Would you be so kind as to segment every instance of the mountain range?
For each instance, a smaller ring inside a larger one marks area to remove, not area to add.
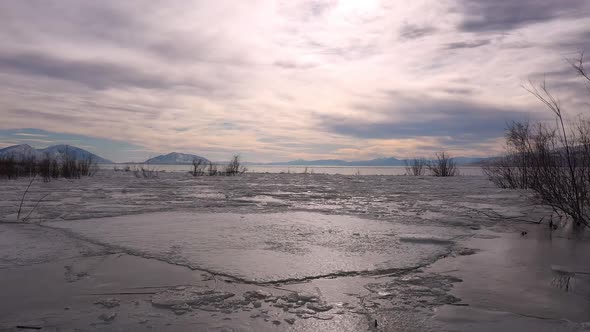
[[[399,159],[392,157],[388,158],[379,158],[370,160],[358,161],[347,161],[334,159],[316,160],[302,160],[302,159],[284,162],[279,162],[269,163],[266,165],[289,166],[366,166],[378,167],[383,166],[405,166],[407,160],[409,163],[410,159]],[[453,159],[457,165],[473,165],[480,164],[491,158],[467,157],[457,157]]]
[[[75,159],[78,160],[88,160],[89,158],[96,163],[103,164],[113,163],[113,162],[83,149],[74,146],[61,144],[52,146],[42,149],[36,149],[27,144],[23,144],[19,145],[16,145],[0,149],[0,157],[13,157],[18,160],[26,159],[32,157],[38,160],[48,157],[52,159],[60,159],[67,153]]]
[[[83,149],[74,146],[61,144],[52,146],[42,149],[35,149],[26,144],[22,144],[0,149],[0,157],[14,156],[17,159],[32,157],[40,159],[46,156],[53,158],[60,158],[67,152],[79,160],[91,158],[98,163],[104,164],[113,163],[113,162]],[[354,166],[358,167],[363,166],[381,167],[386,166],[405,166],[407,160],[391,157],[357,161],[349,161],[334,159],[308,160],[296,160],[284,162],[260,163],[245,163],[251,165],[266,165],[289,166]],[[208,159],[201,156],[175,152],[167,154],[156,156],[145,161],[144,163],[157,165],[188,164],[192,164],[193,160],[200,160],[204,163],[209,163]],[[453,158],[457,165],[476,165],[484,162],[490,158],[457,157]]]

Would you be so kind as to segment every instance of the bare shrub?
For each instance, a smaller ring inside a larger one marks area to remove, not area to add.
[[[426,159],[422,158],[416,158],[409,160],[405,160],[405,164],[406,172],[407,175],[416,176],[422,176],[424,175],[427,168],[428,163]]]
[[[0,157],[0,177],[10,179],[18,177],[17,168],[17,163],[14,157],[15,156],[8,156],[6,157]]]
[[[60,157],[52,157],[45,155],[40,161],[32,157],[26,157],[19,160],[14,156],[0,157],[0,178],[15,179],[22,177],[31,177],[38,176],[42,177],[44,182],[48,182],[52,179],[56,179],[60,177],[69,178],[79,178],[82,176],[92,176],[97,172],[98,167],[95,161],[90,157],[85,160],[77,160],[74,154],[70,153],[67,149]]]
[[[158,173],[157,169],[154,168],[144,167],[143,166],[139,169],[141,169],[141,173],[143,177],[149,179],[158,177]]]
[[[34,156],[30,156],[24,158],[21,163],[22,175],[20,176],[26,176],[31,177],[36,175],[37,171],[37,161],[35,157]]]
[[[483,171],[490,181],[494,183],[497,187],[507,189],[525,189],[525,178],[523,175],[523,168],[517,166],[516,158],[519,156],[511,155],[505,155],[507,156],[498,157],[491,160],[482,166]]]
[[[458,169],[455,162],[451,156],[447,152],[443,151],[436,154],[434,160],[428,162],[427,166],[432,175],[438,177],[447,177],[454,176],[458,175]]]
[[[50,164],[50,177],[55,179],[59,178],[61,174],[61,170],[59,162],[55,159],[51,159]]]
[[[0,178],[15,179],[25,176],[28,177],[34,176],[37,172],[37,160],[33,157],[26,157],[19,160],[13,154],[8,156],[0,157]]]
[[[556,212],[565,214],[577,225],[585,225],[590,227],[590,118],[581,115],[575,123],[568,124],[564,117],[564,112],[558,99],[553,96],[547,87],[546,82],[536,85],[532,83],[524,87],[542,103],[555,117],[555,124],[538,123],[532,124],[515,122],[508,126],[506,135],[507,155],[489,166],[485,170],[491,180],[500,187],[532,190],[543,204],[550,206]],[[571,63],[574,69],[586,82],[590,84],[590,77],[584,67],[583,53],[578,60]]]
[[[205,173],[205,168],[206,166],[203,160],[201,159],[193,159],[192,163],[193,167],[193,169],[191,173],[194,176],[203,176]]]
[[[99,169],[97,164],[92,156],[88,156],[88,157],[82,160],[78,160],[77,159],[76,164],[78,175],[78,177],[82,176],[86,176],[90,177],[95,175],[98,171]]]
[[[213,162],[209,162],[208,168],[207,171],[209,176],[214,176],[218,175],[218,172],[217,165],[212,163]]]
[[[62,157],[61,168],[61,176],[65,178],[75,178],[79,179],[83,176],[92,176],[97,172],[98,168],[95,162],[91,156],[81,160],[77,159],[75,153],[69,151],[67,145],[64,153],[60,156]]]
[[[242,163],[239,155],[234,155],[230,162],[226,165],[224,170],[224,174],[228,176],[233,176],[245,173],[247,169]]]
[[[53,171],[52,173],[52,165],[53,167],[52,161],[48,156],[44,156],[46,157],[42,159],[38,165],[38,174],[42,177],[44,182],[48,182],[52,179],[52,175],[57,175],[58,178],[59,176],[59,171],[54,173]]]
[[[73,155],[69,153],[67,146],[66,145],[65,151],[62,155],[61,166],[61,175],[65,178],[75,178],[77,177],[76,170],[76,161]]]
[[[134,166],[131,170],[134,175],[136,178],[153,179],[158,177],[158,170],[154,167],[151,168],[147,166]]]

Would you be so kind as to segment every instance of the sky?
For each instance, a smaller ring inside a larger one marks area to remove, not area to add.
[[[232,0],[151,0],[22,0],[0,2],[0,147],[25,143],[39,148],[63,142],[85,148],[113,161],[140,161],[154,155],[175,151],[201,155],[213,160],[223,160],[238,152],[245,160],[262,162],[301,159],[330,159],[363,160],[381,157],[427,156],[443,149],[460,156],[491,156],[502,152],[505,123],[514,120],[548,121],[551,115],[521,85],[545,80],[571,117],[590,110],[588,92],[566,62],[590,47],[590,0],[436,0],[392,1],[366,0]]]

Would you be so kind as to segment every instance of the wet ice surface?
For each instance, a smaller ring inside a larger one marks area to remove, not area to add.
[[[305,212],[254,214],[166,212],[76,221],[49,222],[48,226],[63,228],[89,239],[148,257],[153,257],[172,263],[255,281],[271,281],[300,279],[338,274],[343,275],[358,273],[383,273],[425,265],[448,253],[456,238],[469,233],[465,229],[433,226],[418,226],[365,219],[349,216],[339,216]]]
[[[0,224],[0,270],[16,266],[24,266],[86,255],[98,254],[104,252],[103,248],[86,242],[78,241],[64,235],[61,232],[49,229],[41,229],[37,226],[24,224]]]
[[[478,249],[478,253],[474,255],[440,260],[428,268],[429,272],[451,271],[446,273],[452,276],[460,276],[464,281],[456,285],[452,292],[471,308],[443,308],[438,315],[440,320],[460,331],[481,330],[492,331],[502,330],[512,325],[511,329],[549,331],[570,329],[574,332],[585,327],[590,330],[590,274],[576,274],[571,278],[568,290],[557,286],[558,276],[552,268],[558,265],[573,271],[590,272],[590,242],[587,234],[581,233],[574,236],[569,230],[551,231],[545,226],[535,227],[523,227],[527,232],[526,237],[519,234],[501,234],[485,232],[464,242],[467,246]],[[575,324],[571,322],[589,322],[585,325]]]
[[[34,211],[30,224],[13,224],[26,180],[0,181],[0,221],[9,222],[0,225],[0,285],[6,286],[0,294],[0,329],[19,325],[43,326],[45,330],[153,330],[185,331],[198,330],[399,331],[481,330],[578,331],[588,327],[581,322],[590,321],[590,279],[576,275],[573,291],[565,292],[552,286],[551,265],[563,265],[575,269],[589,269],[588,240],[561,239],[566,233],[548,233],[546,227],[525,225],[522,220],[535,221],[549,214],[547,209],[532,204],[522,192],[497,189],[483,177],[434,178],[430,177],[279,174],[248,174],[238,177],[193,177],[186,174],[161,173],[158,179],[136,179],[132,173],[103,171],[93,178],[34,183],[22,207],[26,214],[44,194],[51,193]],[[432,265],[421,267],[438,259],[442,255],[450,256]],[[521,238],[520,230],[528,230],[529,234]]]

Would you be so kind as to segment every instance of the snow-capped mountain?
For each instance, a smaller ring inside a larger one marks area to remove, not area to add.
[[[174,152],[164,155],[160,155],[149,159],[144,163],[149,164],[192,164],[194,160],[201,160],[205,163],[209,163],[209,160],[203,157],[197,155],[181,153]]]
[[[17,145],[7,147],[0,150],[0,157],[6,157],[13,156],[15,158],[20,160],[24,158],[36,157],[40,156],[39,152],[27,144],[23,144]]]
[[[22,144],[0,149],[0,157],[9,157],[11,156],[18,160],[20,160],[32,157],[39,159],[47,157],[54,159],[61,159],[66,153],[77,160],[86,160],[90,158],[97,163],[112,163],[112,161],[108,160],[83,149],[73,146],[64,144],[52,146],[42,149],[35,149],[29,145],[25,144]]]

